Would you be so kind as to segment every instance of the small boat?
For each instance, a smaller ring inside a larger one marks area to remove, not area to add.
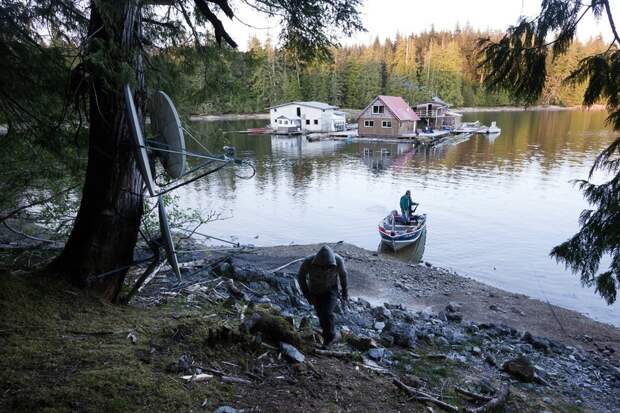
[[[474,121],[476,122],[463,122],[459,127],[455,128],[454,132],[459,133],[474,133],[478,132],[481,128],[482,127],[479,121]]]
[[[411,219],[409,224],[404,224],[401,216],[398,212],[394,210],[380,222],[378,228],[381,238],[381,243],[395,251],[399,250],[415,243],[426,230],[426,214],[412,215]]]
[[[500,128],[497,126],[495,121],[493,121],[489,127],[487,133],[492,134],[497,134],[501,133],[501,128]]]

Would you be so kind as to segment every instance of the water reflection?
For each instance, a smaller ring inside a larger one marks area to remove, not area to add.
[[[243,134],[234,131],[263,126],[264,121],[226,122],[192,124],[205,138],[204,145],[218,153],[224,145],[236,146],[238,156],[253,161],[257,172],[254,179],[246,181],[225,170],[182,189],[181,198],[189,206],[230,213],[232,220],[211,223],[204,231],[217,236],[237,236],[241,242],[262,245],[323,242],[343,240],[370,249],[377,248],[376,224],[389,210],[398,209],[399,196],[409,188],[432,224],[428,229],[424,260],[440,266],[446,266],[498,287],[523,293],[590,314],[602,320],[619,324],[616,306],[608,307],[589,290],[581,288],[578,279],[548,257],[550,249],[574,233],[580,211],[587,206],[581,195],[569,181],[585,177],[596,155],[613,140],[613,135],[604,126],[605,112],[518,112],[465,114],[464,121],[480,120],[485,125],[495,120],[503,132],[498,136],[475,136],[462,143],[434,148],[418,148],[409,143],[369,143],[326,140],[311,142],[302,137],[291,137]]]

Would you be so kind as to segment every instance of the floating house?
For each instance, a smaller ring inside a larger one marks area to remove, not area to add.
[[[410,106],[401,97],[380,95],[374,98],[368,106],[362,111],[357,120],[358,124],[358,132],[359,136],[373,136],[394,137],[410,135],[414,134],[416,130],[416,124],[420,119]]]
[[[346,113],[338,111],[338,107],[321,102],[313,101],[302,102],[300,101],[294,101],[270,107],[270,124],[271,128],[281,133],[331,132],[346,130]]]
[[[460,126],[462,115],[449,110],[450,105],[438,97],[433,97],[431,100],[415,104],[414,110],[421,120],[421,126],[433,129],[454,129]]]

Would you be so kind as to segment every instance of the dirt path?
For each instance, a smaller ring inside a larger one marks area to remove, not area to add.
[[[595,321],[581,314],[520,294],[511,293],[450,272],[440,268],[409,264],[348,244],[337,244],[334,249],[345,258],[349,274],[350,296],[363,298],[374,304],[391,303],[401,303],[409,308],[420,310],[427,309],[437,312],[442,311],[449,302],[456,302],[462,305],[462,310],[465,320],[508,325],[521,331],[529,331],[533,334],[547,337],[571,346],[580,347],[597,357],[603,355],[620,360],[620,330],[613,326]],[[303,256],[311,254],[318,249],[320,245],[295,245],[259,248],[251,252],[237,255],[234,260],[254,265],[260,269],[270,270]],[[296,272],[299,266],[298,262],[281,271]]]

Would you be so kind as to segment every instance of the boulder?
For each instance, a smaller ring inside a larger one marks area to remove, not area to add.
[[[263,338],[274,343],[284,342],[294,345],[299,345],[301,340],[299,335],[289,321],[282,317],[270,314],[260,311],[247,318],[242,325],[241,329],[252,334],[261,334]]]
[[[522,340],[532,345],[533,348],[544,352],[549,353],[551,349],[551,345],[548,339],[532,335],[528,330],[523,335]]]
[[[458,303],[454,302],[449,302],[445,309],[447,313],[456,313],[461,311],[462,307],[462,305]]]
[[[506,372],[515,378],[521,381],[526,382],[533,382],[535,378],[535,370],[532,364],[527,358],[523,356],[518,357],[507,361],[502,365],[502,370]]]
[[[369,350],[368,350],[367,354],[372,360],[379,361],[384,357],[385,352],[385,348],[373,348]]]
[[[463,320],[463,316],[462,313],[456,312],[450,312],[446,314],[446,318],[450,321],[456,322],[460,322]]]
[[[388,309],[383,306],[379,306],[372,309],[372,313],[375,318],[380,321],[384,321],[388,320],[392,318],[392,315],[391,310]]]
[[[415,347],[416,341],[416,329],[413,325],[402,323],[388,322],[384,331],[388,335],[392,336],[394,339],[394,344],[403,347],[407,348],[411,348]]]

